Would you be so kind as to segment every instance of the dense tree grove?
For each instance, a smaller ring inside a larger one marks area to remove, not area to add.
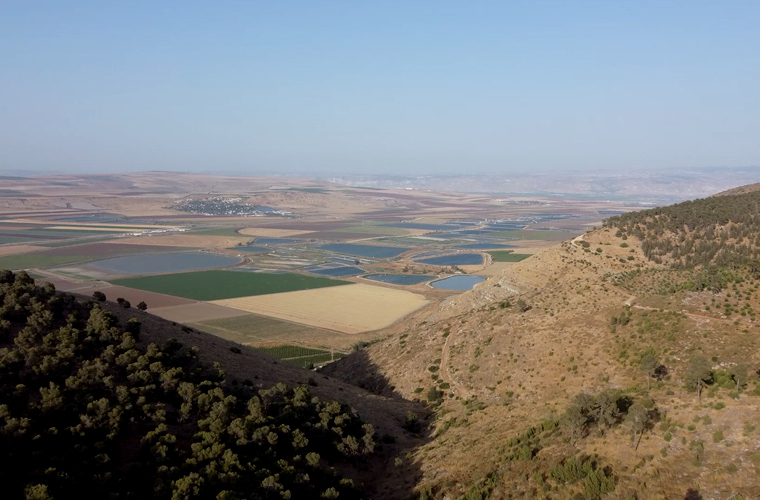
[[[115,316],[95,302],[81,303],[73,295],[57,293],[50,283],[38,288],[26,273],[0,272],[0,477],[5,498],[151,499],[360,498],[362,493],[350,480],[341,478],[332,467],[343,461],[354,465],[375,449],[374,430],[340,403],[319,401],[305,386],[290,388],[280,384],[269,389],[256,390],[251,382],[229,383],[219,364],[210,367],[200,364],[196,350],[173,340],[162,346],[137,344],[141,324],[136,319],[121,327]]]
[[[647,258],[657,263],[668,262],[676,266],[692,267],[714,265],[754,265],[760,261],[760,192],[752,192],[747,194],[713,197],[684,202],[670,206],[628,213],[605,220],[605,227],[616,228],[618,236],[634,235],[642,241],[642,250]]]

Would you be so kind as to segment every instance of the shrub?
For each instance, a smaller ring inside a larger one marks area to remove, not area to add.
[[[713,442],[718,443],[724,440],[724,436],[722,431],[715,431],[712,436]]]
[[[408,411],[406,416],[405,421],[402,427],[409,432],[415,434],[419,433],[421,431],[422,427],[417,415],[414,412]]]
[[[713,408],[717,410],[721,410],[725,408],[725,404],[723,402],[719,401],[720,402],[716,402],[713,406]]]
[[[106,297],[106,296],[103,292],[97,291],[95,291],[92,296],[94,299],[100,302],[103,302],[107,300]]]
[[[613,477],[608,475],[603,469],[599,468],[591,472],[583,479],[584,491],[589,498],[597,498],[606,493],[614,491],[615,487],[615,481]]]
[[[230,351],[236,354],[241,354],[241,352],[242,352],[240,348],[235,346],[233,346],[229,348]]]
[[[427,400],[431,403],[440,403],[441,400],[443,396],[443,392],[438,390],[434,387],[432,387],[428,390],[427,395]]]

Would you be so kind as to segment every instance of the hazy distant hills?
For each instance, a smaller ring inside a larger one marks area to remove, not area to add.
[[[670,202],[707,196],[729,189],[734,186],[755,183],[760,177],[760,168],[751,167],[741,169],[725,168],[678,170],[667,172],[554,173],[520,174],[484,174],[409,176],[370,176],[354,175],[336,176],[328,179],[332,182],[349,186],[391,189],[427,189],[439,191],[502,193],[562,194],[600,198],[627,198],[657,202]]]

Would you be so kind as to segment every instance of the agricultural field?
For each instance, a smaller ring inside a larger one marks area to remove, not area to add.
[[[519,262],[531,256],[531,254],[521,254],[513,253],[513,251],[489,251],[488,253],[491,257],[493,262]]]
[[[290,345],[283,345],[269,348],[259,348],[259,350],[269,355],[290,363],[307,368],[325,364],[329,362],[334,361],[346,356],[346,353],[308,348]]]
[[[238,235],[269,237],[279,238],[284,237],[288,237],[307,234],[313,231],[298,229],[288,229],[270,228],[264,227],[260,228],[256,227],[257,228],[243,228],[238,231]]]
[[[249,313],[235,309],[225,308],[237,312],[239,316],[233,317],[195,321],[190,326],[229,340],[252,346],[270,346],[285,343],[323,347],[327,347],[340,350],[346,350],[359,340],[373,340],[375,336],[360,336],[348,335],[331,330],[291,322],[278,319]],[[203,304],[221,308],[218,304]]]
[[[217,270],[203,271],[111,280],[113,284],[201,301],[220,301],[226,299],[272,294],[346,285],[351,282],[302,275],[293,273],[272,274]]]
[[[407,291],[365,284],[351,284],[344,286],[238,298],[214,301],[215,304],[294,322],[351,334],[381,329],[430,303],[423,295]]]
[[[443,262],[479,276],[496,276],[519,259],[582,233],[587,226],[599,220],[599,210],[627,211],[624,204],[520,196],[494,199],[480,194],[355,188],[303,179],[289,179],[286,187],[279,178],[200,176],[154,172],[141,174],[4,179],[7,195],[0,197],[0,268],[29,269],[55,283],[58,289],[90,295],[100,289],[112,300],[121,296],[134,304],[144,299],[153,314],[259,347],[280,344],[348,349],[355,339],[374,339],[376,332],[426,304],[461,292],[410,283],[436,279],[421,272],[440,271],[436,278],[445,279],[451,270],[426,268],[421,259],[456,255]],[[252,217],[235,214],[206,216],[176,210],[177,203],[201,204],[210,199],[240,198],[236,203],[252,207],[270,207],[288,216]],[[169,252],[207,251],[235,259],[236,271],[219,259],[219,265],[179,268]],[[403,284],[388,285],[350,275],[395,275],[389,279]],[[472,266],[461,260],[468,249],[473,255]],[[479,256],[486,252],[493,257],[482,263]],[[232,299],[234,306],[216,303]],[[498,251],[514,247],[515,254]]]
[[[30,253],[28,254],[19,254],[0,257],[0,269],[17,270],[55,266],[90,260],[93,258],[86,255],[48,255],[40,253]]]
[[[563,241],[569,239],[578,234],[578,232],[551,230],[510,230],[506,231],[497,231],[488,233],[489,236],[493,238],[500,238],[520,240],[534,240],[557,241]]]
[[[250,239],[243,236],[234,237],[230,236],[207,235],[195,234],[186,234],[155,235],[148,236],[128,237],[113,241],[113,243],[127,245],[143,245],[153,247],[166,246],[192,248],[208,248],[219,249],[233,247],[240,243],[246,244]]]

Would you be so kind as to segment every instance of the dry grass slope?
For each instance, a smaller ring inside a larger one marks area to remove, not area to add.
[[[399,334],[368,348],[362,360],[348,358],[328,367],[329,373],[357,382],[377,376],[366,372],[366,359],[405,397],[425,400],[437,390],[442,398],[437,410],[436,439],[419,449],[414,459],[425,475],[420,489],[431,488],[437,496],[455,498],[465,494],[473,484],[499,498],[571,498],[579,486],[555,481],[548,471],[570,456],[596,455],[613,470],[617,486],[613,498],[683,498],[691,489],[706,498],[757,497],[760,493],[760,441],[754,428],[760,426],[757,410],[760,405],[760,381],[754,375],[744,393],[732,392],[728,384],[711,386],[701,402],[683,385],[690,357],[704,355],[719,378],[738,362],[757,368],[760,329],[749,314],[723,318],[724,314],[705,311],[704,306],[729,300],[738,312],[748,295],[757,308],[759,281],[749,280],[719,294],[687,292],[661,280],[670,271],[646,261],[637,238],[619,239],[611,229],[601,229],[534,255],[469,292],[449,299],[435,312],[420,318]],[[532,425],[559,419],[574,396],[582,391],[593,395],[607,389],[618,389],[630,399],[653,407],[652,424],[634,452],[627,424],[622,423],[602,433],[593,428],[573,447],[564,426],[542,438],[537,455],[524,463],[509,457],[507,442]],[[646,352],[654,352],[667,372],[654,382],[649,393],[638,363]],[[636,275],[638,281],[625,281],[626,288],[613,283],[615,277]],[[613,327],[610,318],[625,315],[627,320]],[[516,305],[519,299],[531,308],[521,311]]]

